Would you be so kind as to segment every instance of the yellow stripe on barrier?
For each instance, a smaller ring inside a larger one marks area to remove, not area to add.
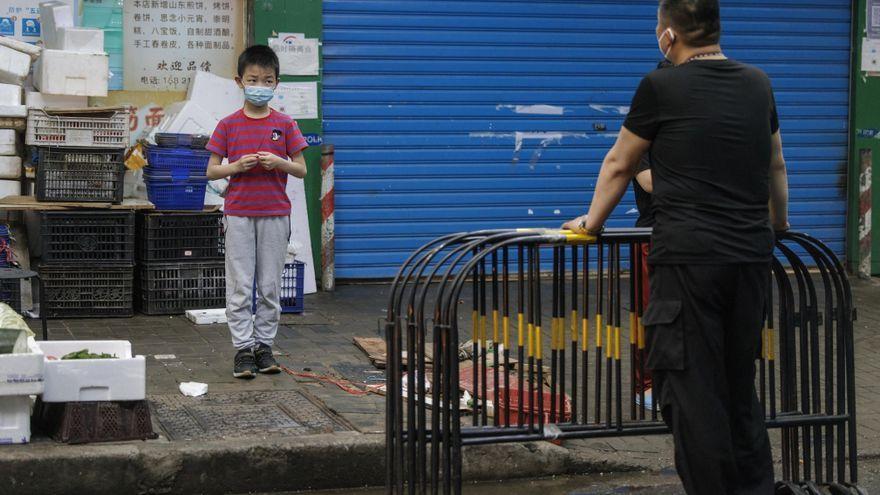
[[[775,360],[775,356],[774,333],[774,329],[770,328],[768,330],[768,358],[771,362]]]
[[[769,359],[768,350],[768,327],[763,327],[761,334],[761,359]]]
[[[472,337],[475,344],[479,339],[479,316],[478,311],[474,310],[472,314]]]
[[[579,313],[576,309],[571,312],[571,326],[572,342],[578,342],[578,321],[580,320]]]
[[[536,353],[537,359],[541,359],[543,354],[542,343],[541,326],[536,324],[535,329]]]
[[[638,327],[636,314],[634,312],[630,312],[629,317],[630,315],[630,344],[633,345],[637,343],[638,333]]]
[[[582,350],[587,352],[589,343],[588,336],[589,322],[588,318],[583,318],[582,323]]]
[[[517,316],[518,326],[518,346],[523,348],[524,344],[524,314],[519,312]]]
[[[528,326],[528,356],[533,358],[534,354],[534,328],[533,324],[529,323]]]
[[[493,310],[493,315],[492,313],[493,321],[493,343],[497,344],[499,339],[499,322],[498,318],[499,314],[497,310]]]
[[[488,319],[486,315],[481,315],[480,332],[481,330],[481,340],[484,347],[488,346],[487,345],[488,339],[488,328],[487,330],[488,323]]]
[[[509,316],[504,316],[502,321],[503,329],[503,341],[504,349],[509,349]]]
[[[596,348],[602,348],[602,315],[597,313],[595,317],[596,327]]]
[[[606,325],[606,358],[611,358],[613,352],[612,331],[612,325]]]
[[[646,330],[641,318],[638,318],[638,349],[643,350],[646,348]]]

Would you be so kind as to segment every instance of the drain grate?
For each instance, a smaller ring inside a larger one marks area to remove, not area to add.
[[[299,391],[213,393],[203,397],[191,398],[178,395],[158,395],[149,397],[156,418],[169,438],[173,440],[197,440],[241,437],[273,433],[281,433],[287,435],[304,435],[342,431],[349,431],[353,429],[345,420],[328,410],[318,399]]]

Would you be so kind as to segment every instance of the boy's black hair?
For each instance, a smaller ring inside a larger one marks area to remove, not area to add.
[[[278,79],[280,71],[280,65],[279,60],[275,52],[269,47],[265,45],[252,45],[242,52],[238,60],[237,72],[239,77],[242,77],[245,70],[248,66],[254,65],[266,68],[274,69],[276,79]]]
[[[670,24],[677,34],[682,37],[686,44],[693,47],[700,47],[712,45],[719,43],[721,35],[720,6],[718,0],[660,0],[659,7],[661,18]]]

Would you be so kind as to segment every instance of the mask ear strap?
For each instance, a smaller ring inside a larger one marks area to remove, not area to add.
[[[670,44],[674,43],[676,39],[676,35],[675,34],[672,30],[671,28],[667,28],[665,32],[668,33]]]

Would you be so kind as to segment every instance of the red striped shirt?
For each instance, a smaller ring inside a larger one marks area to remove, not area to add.
[[[219,122],[207,147],[212,152],[233,162],[248,154],[254,154],[260,151],[269,152],[283,158],[294,157],[308,146],[295,121],[288,116],[272,109],[266,118],[255,119],[247,116],[240,110]],[[267,171],[258,165],[248,171],[231,176],[225,200],[224,209],[225,215],[240,216],[288,216],[291,211],[291,204],[286,194],[287,174],[278,170]]]

